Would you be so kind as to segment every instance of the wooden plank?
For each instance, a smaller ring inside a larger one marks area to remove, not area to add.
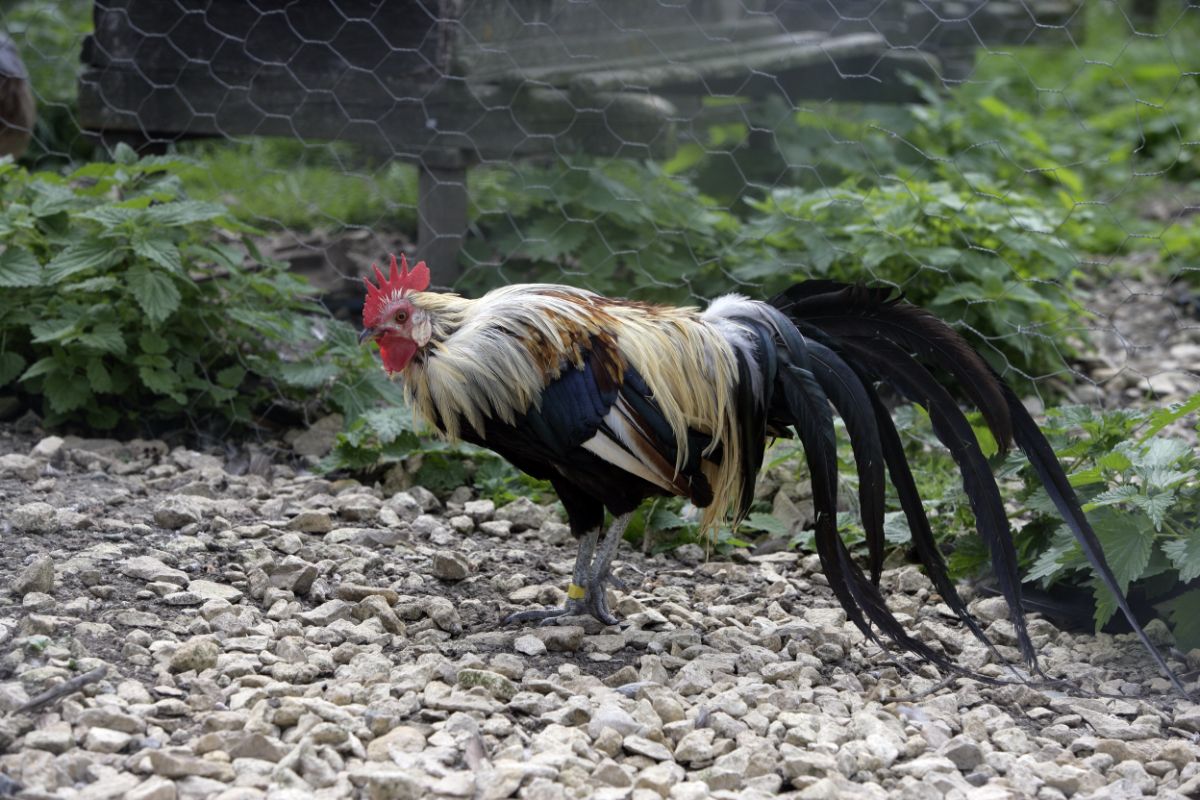
[[[270,0],[170,0],[96,0],[93,13],[95,31],[84,62],[90,66],[136,68],[170,83],[171,73],[204,65],[217,80],[249,75],[263,67],[288,70],[312,90],[333,90],[347,72],[383,72],[430,80],[438,74],[438,0]]]
[[[191,136],[283,136],[308,140],[347,139],[405,158],[438,161],[455,158],[498,160],[551,153],[585,153],[663,158],[673,148],[673,106],[649,95],[602,94],[583,107],[564,90],[479,86],[453,81],[391,89],[368,74],[347,78],[337,93],[311,92],[286,71],[262,69],[246,84],[219,85],[203,67],[172,73],[173,82],[165,83],[156,75],[112,67],[85,73],[81,80],[80,115],[84,129],[123,130],[169,139]]]

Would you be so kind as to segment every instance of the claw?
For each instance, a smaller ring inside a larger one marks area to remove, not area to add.
[[[589,613],[580,601],[568,599],[562,608],[528,610],[514,613],[504,618],[503,624],[516,624],[534,622],[540,625],[552,624],[560,617]]]

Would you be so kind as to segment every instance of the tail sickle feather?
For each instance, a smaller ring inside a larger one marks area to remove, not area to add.
[[[761,348],[771,348],[770,367],[760,362],[778,389],[767,402],[773,427],[793,426],[804,446],[811,474],[817,518],[815,544],[829,583],[851,620],[870,639],[881,644],[871,625],[900,647],[950,670],[993,682],[955,666],[948,659],[907,634],[886,605],[875,584],[861,573],[838,534],[836,524],[836,447],[827,405],[831,402],[846,424],[860,478],[860,500],[873,580],[877,581],[882,561],[882,469],[886,466],[909,524],[916,554],[942,597],[973,634],[996,654],[995,648],[958,595],[932,533],[896,427],[871,384],[882,380],[928,411],[936,434],[958,463],[980,535],[989,548],[999,587],[1007,602],[1023,660],[1037,670],[1037,658],[1024,621],[1019,564],[999,489],[971,426],[949,391],[937,380],[926,365],[949,374],[982,414],[1002,450],[1014,441],[1028,459],[1104,584],[1112,591],[1134,630],[1174,686],[1186,696],[1185,688],[1147,636],[1129,606],[1051,446],[1014,392],[955,330],[926,311],[901,300],[893,291],[821,280],[798,284],[768,302],[782,314],[764,314],[774,332],[764,328],[764,318],[739,321],[755,330]]]

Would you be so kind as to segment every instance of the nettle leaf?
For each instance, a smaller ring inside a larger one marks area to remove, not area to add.
[[[169,396],[182,403],[186,402],[186,398],[180,391],[180,382],[177,374],[170,370],[156,367],[140,366],[137,371],[144,386],[155,393]]]
[[[1174,539],[1162,543],[1162,549],[1174,565],[1179,571],[1179,579],[1183,584],[1200,577],[1200,531],[1190,531],[1181,539]]]
[[[1154,524],[1156,531],[1161,531],[1167,512],[1173,507],[1177,499],[1176,494],[1170,490],[1149,495],[1139,495],[1131,499],[1132,504],[1144,511]]]
[[[141,237],[135,237],[132,242],[132,248],[135,254],[150,261],[166,270],[183,275],[184,269],[180,252],[176,245],[171,240],[160,238],[146,239]]]
[[[1141,577],[1149,563],[1155,539],[1153,525],[1146,516],[1139,514],[1122,514],[1111,509],[1104,509],[1091,520],[1122,593],[1126,592],[1130,583]],[[1096,617],[1097,630],[1104,625],[1116,610],[1116,601],[1111,592],[1094,578],[1093,583],[1097,604]]]
[[[381,444],[389,443],[412,431],[412,420],[411,413],[403,406],[395,406],[368,411],[362,417],[367,427]]]
[[[227,212],[224,206],[219,204],[199,201],[177,201],[153,206],[145,211],[144,217],[150,225],[179,226],[215,219],[225,216]]]
[[[93,396],[88,382],[80,376],[63,371],[58,371],[49,375],[43,385],[43,391],[53,410],[59,413],[68,413],[84,406]]]
[[[66,293],[105,292],[109,291],[120,285],[116,278],[110,275],[102,275],[74,283],[69,284],[60,288],[59,291]]]
[[[1109,506],[1132,501],[1132,499],[1140,494],[1139,488],[1131,485],[1123,485],[1114,487],[1099,494],[1084,506],[1085,511],[1105,506]]]
[[[40,359],[28,368],[21,376],[19,380],[24,381],[28,380],[57,371],[60,365],[57,359],[52,356],[47,356]]]
[[[100,323],[90,331],[79,336],[78,340],[81,344],[104,352],[122,355],[126,352],[126,343],[119,326],[114,323]]]
[[[1166,408],[1158,409],[1152,412],[1148,420],[1148,426],[1142,435],[1142,441],[1148,440],[1168,425],[1190,414],[1200,410],[1200,393],[1196,393],[1182,403],[1171,404]]]
[[[88,380],[93,392],[97,394],[102,394],[111,392],[113,388],[112,378],[101,358],[93,358],[88,363],[86,373]]]
[[[245,368],[239,365],[232,365],[219,371],[216,376],[217,383],[222,387],[233,389],[239,386],[245,378],[246,372]]]
[[[899,545],[908,543],[911,539],[911,532],[906,515],[901,511],[884,513],[884,531],[885,539],[890,543]]]
[[[1200,647],[1200,589],[1194,589],[1158,605],[1157,608],[1166,613],[1169,617],[1178,648],[1185,652]]]
[[[181,296],[172,279],[161,272],[141,266],[129,270],[127,279],[130,290],[146,315],[155,324],[160,323],[173,314],[179,306]]]
[[[168,340],[162,336],[152,331],[145,331],[139,337],[139,347],[145,353],[153,355],[161,355],[167,353],[169,346]]]
[[[9,245],[0,254],[0,286],[7,287],[27,287],[36,286],[41,283],[41,268],[33,254],[22,248]]]
[[[762,531],[773,536],[787,536],[789,532],[788,526],[772,514],[761,512],[756,512],[747,516],[741,523],[739,527]]]
[[[76,335],[79,320],[75,319],[53,318],[55,319],[40,320],[30,325],[30,332],[33,337],[32,342],[41,344],[64,341]]]
[[[0,352],[0,386],[4,386],[16,379],[24,369],[27,363],[24,357],[17,353],[9,351]]]
[[[86,240],[69,245],[57,254],[45,267],[44,280],[47,285],[54,285],[75,274],[91,269],[108,267],[117,263],[121,255],[120,250],[111,242],[97,238]]]
[[[339,375],[339,370],[336,365],[328,363],[283,363],[277,369],[277,373],[280,380],[289,385],[304,388],[315,388],[321,386]]]

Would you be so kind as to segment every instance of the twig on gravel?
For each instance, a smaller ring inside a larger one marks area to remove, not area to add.
[[[62,683],[47,690],[31,699],[14,711],[14,715],[37,710],[51,703],[81,690],[87,685],[100,681],[107,675],[108,666],[100,666],[100,667],[67,680]]]
[[[921,700],[949,686],[950,684],[964,676],[956,674],[950,674],[934,685],[922,691],[903,697],[890,697],[885,700],[889,703],[907,703]]]

